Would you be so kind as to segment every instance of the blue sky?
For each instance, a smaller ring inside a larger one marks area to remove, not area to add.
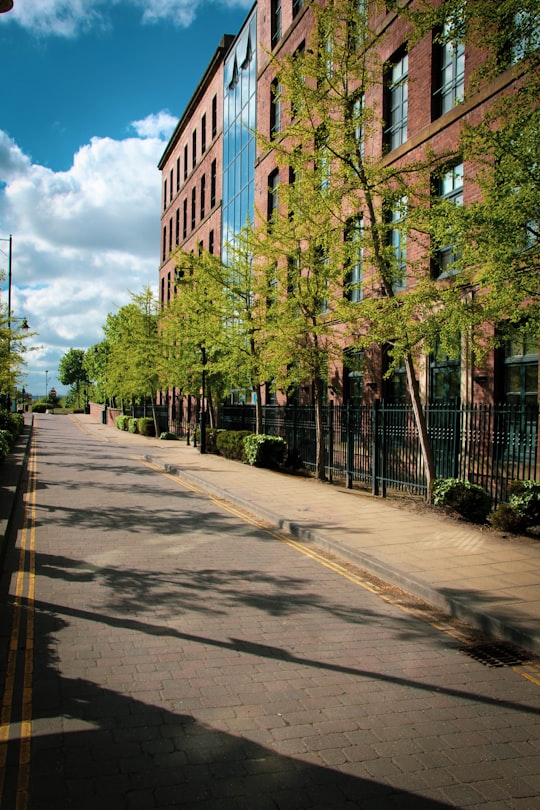
[[[46,369],[49,385],[64,390],[57,380],[58,361],[70,347],[85,349],[103,338],[101,329],[109,312],[114,312],[147,284],[157,287],[159,256],[161,178],[156,166],[169,137],[224,33],[237,33],[252,3],[248,0],[82,0],[16,0],[13,11],[0,15],[0,52],[2,56],[2,86],[0,102],[0,240],[13,235],[12,272],[12,310],[15,318],[26,318],[36,335],[27,358],[24,385],[35,395],[44,394]],[[0,270],[7,270],[8,241],[0,241]],[[1,282],[3,304],[7,303],[7,280]]]

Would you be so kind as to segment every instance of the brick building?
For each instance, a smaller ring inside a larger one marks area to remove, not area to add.
[[[160,273],[160,298],[164,305],[171,295],[174,267],[168,256],[176,245],[188,252],[202,246],[212,251],[223,250],[223,235],[234,236],[255,212],[270,217],[276,187],[291,180],[284,168],[278,169],[272,149],[256,151],[251,131],[256,123],[257,130],[270,137],[278,135],[286,111],[281,102],[273,58],[313,48],[314,10],[302,0],[258,0],[237,37],[224,39],[190,102],[159,164],[163,179],[162,250]],[[364,147],[377,159],[384,155],[387,167],[410,165],[425,155],[427,149],[442,153],[455,151],[463,121],[478,122],[501,93],[511,92],[516,79],[515,60],[472,94],[468,92],[471,80],[486,58],[479,48],[467,43],[456,45],[431,31],[410,44],[408,22],[379,4],[373,4],[369,25],[376,35],[378,57],[385,70],[361,103],[372,107],[385,123],[384,129],[371,133]],[[493,403],[497,401],[533,404],[538,402],[538,339],[536,335],[527,341],[509,341],[504,348],[491,352],[482,368],[475,368],[466,345],[458,359],[436,352],[422,361],[420,387],[425,402]],[[335,401],[371,401],[375,395],[397,403],[407,397],[403,370],[398,368],[385,380],[386,363],[384,348],[371,349],[369,380],[364,378],[362,361],[357,356],[329,370],[330,391]],[[456,155],[439,182],[437,194],[465,206],[479,195],[469,166]],[[438,251],[435,273],[443,280],[453,259],[452,249]],[[416,260],[414,244],[403,246],[396,227],[394,248],[402,253],[404,266]],[[203,141],[205,115],[208,141]]]

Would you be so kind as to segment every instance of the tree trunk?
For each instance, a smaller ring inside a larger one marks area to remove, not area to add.
[[[316,450],[315,473],[318,480],[325,480],[325,453],[323,423],[323,414],[322,379],[317,377],[314,382],[314,399],[315,419],[316,441]]]
[[[262,399],[261,395],[262,387],[260,383],[257,383],[256,387],[255,416],[255,430],[256,434],[263,434],[263,420]]]
[[[416,377],[413,360],[411,354],[407,353],[405,357],[405,362],[408,385],[416,423],[418,431],[423,459],[425,467],[427,486],[426,500],[429,504],[432,499],[432,488],[435,477],[435,466],[430,438],[429,438],[424,409],[421,402],[418,381]]]
[[[155,436],[159,438],[160,433],[155,402],[155,396],[152,396],[151,400],[151,404],[152,414],[154,424]],[[146,397],[145,402],[146,404]]]

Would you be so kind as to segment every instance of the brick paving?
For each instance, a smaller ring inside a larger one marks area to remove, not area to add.
[[[287,810],[291,808],[440,808],[444,807],[537,808],[540,791],[540,683],[523,678],[525,667],[487,667],[464,654],[459,642],[254,526],[223,510],[219,504],[140,464],[126,449],[81,432],[70,419],[37,420],[37,460],[35,630],[29,810],[218,808]],[[9,755],[2,809],[15,808],[15,779],[20,773],[15,738]],[[2,584],[12,606],[19,549],[9,549]],[[14,708],[13,735],[16,739],[17,714]],[[2,648],[9,640],[2,630]]]

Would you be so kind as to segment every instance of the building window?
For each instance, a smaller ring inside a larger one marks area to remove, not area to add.
[[[407,197],[402,197],[393,205],[389,211],[388,216],[390,228],[389,231],[389,244],[393,247],[394,259],[392,271],[392,287],[395,293],[406,288],[406,240],[405,223],[407,204]]]
[[[183,201],[183,231],[182,231],[184,241],[187,237],[187,210],[188,202],[186,197]]]
[[[281,16],[281,0],[271,0],[271,8],[270,12],[271,16],[271,43],[273,48],[281,38],[281,27],[282,23]]]
[[[175,236],[175,244],[178,245],[180,240],[180,211],[178,207],[176,210],[176,215]]]
[[[162,253],[162,261],[166,261],[166,249],[167,239],[166,226],[164,226],[163,228],[163,232]]]
[[[459,163],[454,166],[449,168],[439,179],[437,183],[437,195],[439,200],[446,201],[456,205],[463,205],[463,164]],[[437,251],[435,257],[435,261],[434,274],[436,278],[447,278],[456,272],[455,263],[459,260],[461,253],[458,247],[454,244],[447,244],[440,247]]]
[[[304,0],[292,0],[292,13],[293,19],[298,15],[304,6]]]
[[[345,235],[345,244],[346,250],[345,263],[348,270],[346,277],[345,292],[346,298],[353,303],[357,303],[361,301],[363,296],[362,284],[363,272],[363,218],[352,218],[347,224]]]
[[[197,134],[195,129],[192,134],[192,165],[193,169],[196,165],[197,157]]]
[[[277,79],[274,79],[271,84],[270,109],[270,135],[272,139],[281,131],[282,117],[282,92],[281,87]]]
[[[305,53],[305,41],[302,41],[293,54],[293,65],[295,76],[297,82],[293,88],[291,99],[291,117],[294,118],[301,114],[304,104],[304,87],[305,83],[304,76],[303,64]]]
[[[172,251],[173,228],[173,221],[172,216],[169,220],[169,253],[173,252]]]
[[[434,66],[437,74],[436,81],[436,88],[434,94],[434,118],[446,113],[463,100],[464,94],[465,68],[465,47],[462,40],[457,40],[454,35],[455,27],[454,23],[447,23],[435,44],[434,53]]]
[[[532,329],[530,333],[516,337],[507,341],[504,347],[504,399],[506,403],[521,406],[536,406],[538,402],[538,337],[533,335]]]
[[[163,186],[163,209],[165,210],[167,206],[167,181],[165,178]]]
[[[319,175],[319,187],[321,191],[328,190],[330,185],[330,162],[328,146],[328,131],[325,125],[320,125],[317,129],[315,136],[315,155],[316,165]]]
[[[540,47],[540,28],[538,14],[528,10],[521,10],[514,15],[512,23],[508,28],[510,32],[510,49],[512,64],[515,64],[525,58]]]
[[[210,207],[213,208],[216,204],[216,194],[217,172],[217,163],[215,158],[211,164],[211,172],[210,195]]]
[[[210,230],[209,235],[209,245],[208,249],[210,254],[214,254],[215,246],[215,239],[214,230]]]
[[[319,303],[319,310],[322,315],[329,311],[328,295],[329,281],[329,257],[328,252],[324,246],[319,245],[315,247],[314,256],[314,273],[316,284],[317,295]]]
[[[211,108],[211,129],[212,139],[216,138],[217,130],[217,95],[214,95],[212,99]]]
[[[271,223],[277,217],[278,205],[279,202],[278,197],[279,175],[279,170],[275,169],[268,177],[267,215],[268,222]]]
[[[178,157],[176,163],[176,176],[177,174],[176,191],[178,192],[180,188],[181,180],[180,161],[180,157]]]
[[[200,182],[200,215],[201,221],[205,216],[205,206],[206,178],[206,174],[202,174]]]
[[[173,182],[174,177],[173,170],[171,167],[170,174],[170,194],[169,198],[171,202],[173,198],[173,187],[174,189]]]
[[[354,407],[362,405],[364,385],[364,351],[352,351],[348,350],[346,354],[346,359],[343,371],[344,395],[344,401]]]
[[[461,399],[461,361],[460,357],[452,357],[446,354],[438,344],[430,359],[430,403],[447,403],[458,404]]]
[[[384,146],[391,151],[404,143],[407,139],[408,91],[408,55],[404,53],[395,58],[387,67],[385,83],[385,113],[384,117],[387,125],[384,131]]]
[[[383,380],[383,388],[384,398],[388,403],[395,404],[402,404],[406,402],[408,398],[406,368],[402,360],[399,365],[393,367],[388,377]],[[386,347],[383,356],[384,370],[386,374],[390,368],[392,360],[390,347]]]
[[[195,229],[196,223],[196,189],[194,185],[191,192],[191,230]]]
[[[188,175],[189,168],[188,167],[188,147],[187,143],[184,147],[184,181],[187,179]]]
[[[201,120],[201,155],[206,151],[206,113],[203,113]]]

